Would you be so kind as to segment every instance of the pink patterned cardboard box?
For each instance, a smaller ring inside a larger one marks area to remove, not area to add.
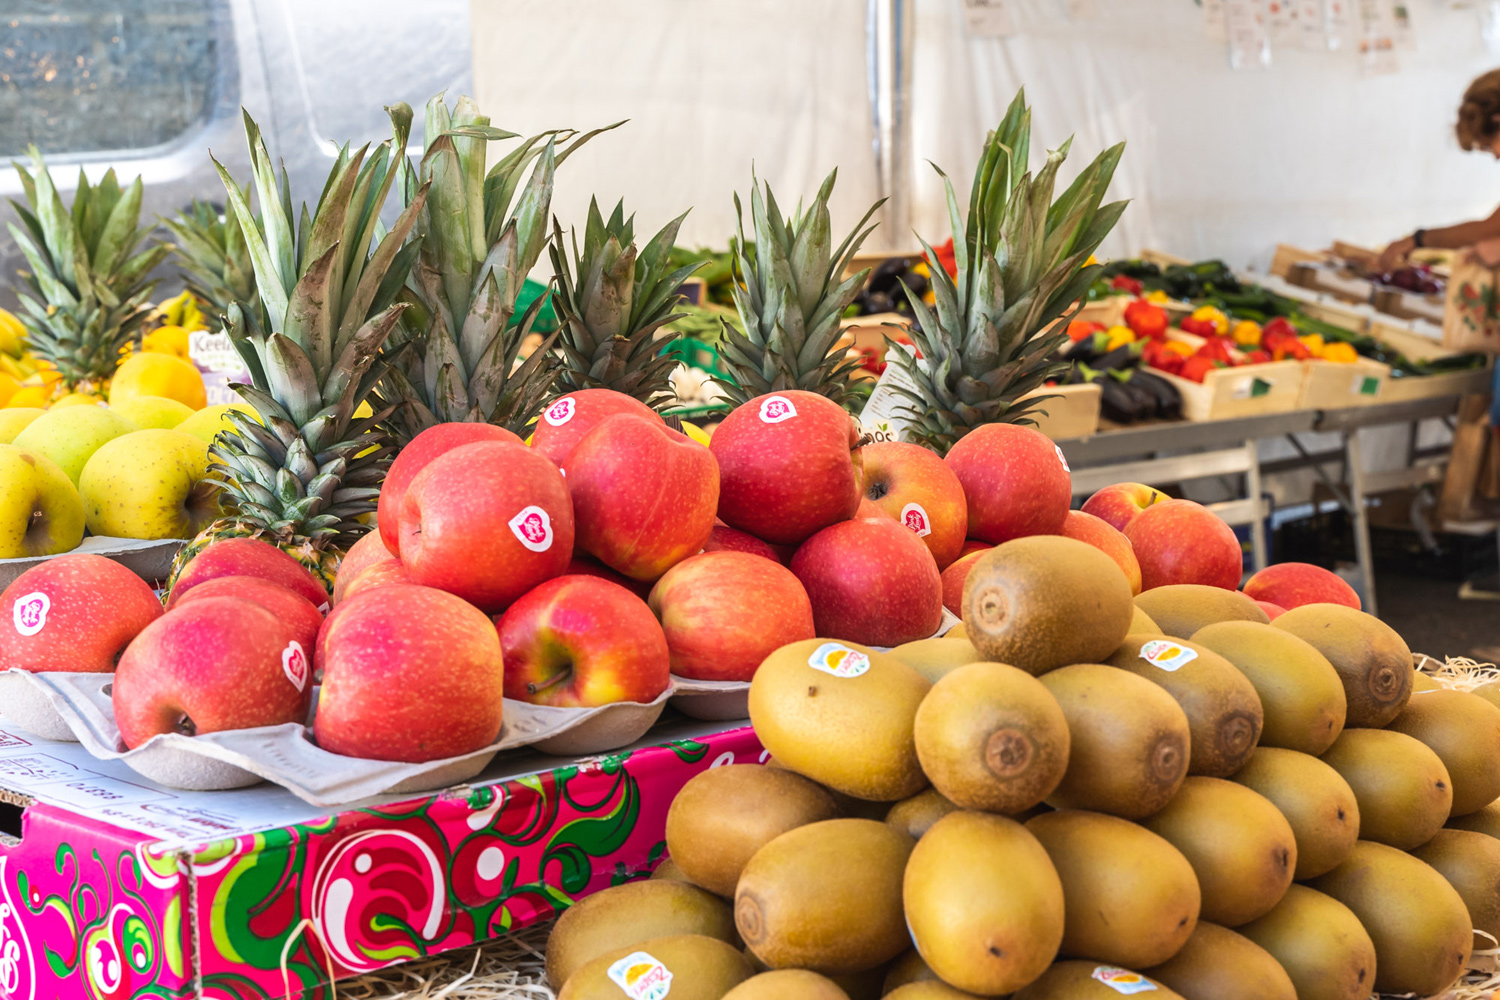
[[[417,798],[384,797],[328,816],[272,785],[230,792],[185,793],[156,786],[115,762],[97,761],[76,745],[0,732],[0,796],[27,805],[0,825],[13,831],[0,850],[0,997],[11,1000],[139,1000],[193,997],[240,1000],[326,996],[329,967],[338,979],[480,941],[547,917],[583,895],[649,873],[663,854],[665,813],[676,792],[690,777],[715,765],[761,761],[764,755],[750,728],[680,722],[660,726],[634,749],[570,762],[523,752],[501,756],[482,778],[467,786]]]

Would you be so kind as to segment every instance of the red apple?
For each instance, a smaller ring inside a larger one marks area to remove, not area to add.
[[[413,585],[390,585],[349,598],[328,617],[318,641],[317,665],[323,675],[313,732],[316,742],[327,751],[352,757],[416,763],[463,755],[494,744],[501,730],[503,698],[503,661],[493,624],[481,611],[450,593]]]
[[[565,571],[574,548],[574,519],[566,482],[554,464],[535,451],[512,443],[484,442],[458,447],[436,458],[410,483],[401,509],[399,555],[414,584],[449,591],[490,614],[498,613],[536,585]]]
[[[522,439],[509,430],[491,424],[476,422],[451,422],[434,425],[420,432],[401,450],[390,466],[381,487],[377,510],[378,533],[392,556],[399,552],[399,518],[405,494],[414,478],[438,456],[463,445],[486,441],[496,441],[523,444]]]
[[[54,557],[23,571],[0,595],[0,669],[71,672],[111,672],[122,652],[141,630],[162,615],[161,603],[149,585],[121,564],[95,554],[74,554]]]
[[[253,600],[221,596],[186,601],[145,628],[127,648],[115,671],[112,694],[113,710],[123,742],[134,749],[155,735],[173,733],[192,735],[305,722],[313,687],[310,650],[301,644],[293,627]]]
[[[330,602],[329,593],[310,571],[290,555],[275,546],[257,538],[229,538],[213,542],[192,558],[174,584],[166,606],[169,611],[193,587],[207,580],[225,576],[255,576],[286,587],[305,597],[326,614]]]
[[[661,423],[661,417],[643,403],[628,394],[606,389],[584,389],[558,396],[546,407],[536,423],[530,442],[532,448],[549,459],[561,469],[569,468],[571,452],[591,430],[606,419],[619,414],[633,414]]]
[[[964,545],[968,524],[967,505],[963,487],[951,468],[933,452],[919,445],[897,442],[879,442],[863,447],[864,493],[866,499],[922,537],[941,570],[957,559]]]
[[[602,421],[577,444],[569,457],[567,483],[573,504],[576,546],[629,578],[653,582],[676,562],[701,551],[711,532],[719,497],[719,471],[708,448],[665,426],[659,419],[622,413]]]
[[[986,550],[995,546],[993,544],[976,539],[966,539],[960,551],[960,558],[973,552]]]
[[[1140,566],[1143,591],[1170,584],[1200,584],[1233,590],[1238,588],[1243,569],[1243,558],[1239,541],[1226,523],[1201,505],[1188,500],[1170,499],[1155,503],[1141,512],[1127,524],[1124,533],[1131,543]]]
[[[1360,610],[1361,602],[1358,593],[1343,579],[1333,572],[1312,564],[1297,562],[1285,562],[1269,566],[1252,575],[1245,583],[1243,590],[1252,599],[1269,602],[1288,610],[1310,603],[1328,603],[1339,604]]]
[[[668,570],[651,592],[648,604],[661,623],[670,653],[672,672],[686,678],[715,681],[749,681],[763,660],[782,645],[815,637],[812,607],[804,587],[792,572],[772,560],[742,552],[722,551],[694,555]]]
[[[729,527],[717,521],[703,547],[704,552],[723,551],[735,551],[744,552],[779,562],[783,561],[777,551],[764,541],[752,535]]]
[[[721,481],[718,515],[727,524],[773,544],[797,545],[821,529],[854,516],[861,496],[860,425],[835,403],[818,394],[797,390],[759,396],[734,409],[714,432],[709,446],[719,465]]]
[[[971,569],[981,554],[994,546],[985,546],[962,555],[941,572],[941,577],[944,607],[957,616],[962,616],[962,595],[964,583]]]
[[[1100,489],[1082,505],[1082,511],[1100,518],[1117,530],[1123,532],[1127,524],[1143,510],[1154,504],[1170,499],[1165,493],[1140,483],[1118,483]]]
[[[867,496],[862,496],[855,514],[855,518],[879,518],[892,516],[878,504]]]
[[[1279,615],[1283,614],[1287,610],[1279,605],[1267,601],[1257,600],[1255,603],[1267,614],[1268,618],[1274,621]]]
[[[669,650],[663,630],[646,603],[622,587],[593,576],[569,575],[547,581],[514,603],[497,624],[504,655],[506,697],[553,707],[592,707],[621,702],[652,702],[670,686]]]
[[[960,481],[967,503],[968,535],[995,545],[1014,538],[1059,532],[1071,502],[1071,477],[1062,453],[1050,439],[1032,428],[1014,424],[986,424],[975,428],[954,444],[944,460]]]
[[[349,583],[367,568],[380,562],[395,561],[397,557],[386,545],[383,538],[378,531],[371,531],[360,537],[348,550],[340,561],[336,571],[331,603],[336,606],[344,597]]]
[[[250,601],[273,613],[281,623],[291,630],[291,637],[296,639],[308,656],[312,655],[324,617],[310,601],[280,585],[255,577],[218,577],[200,584],[177,601],[177,609],[207,598],[232,597]]]
[[[1106,553],[1119,565],[1131,587],[1133,594],[1140,594],[1142,587],[1141,569],[1129,539],[1101,518],[1085,512],[1069,510],[1060,534],[1089,544]]]
[[[397,558],[368,565],[348,582],[342,594],[342,600],[348,600],[358,594],[380,587],[396,584],[408,584],[412,582],[410,574],[403,563]]]
[[[817,636],[877,646],[893,646],[934,635],[942,621],[943,588],[936,562],[920,538],[892,518],[848,520],[820,531],[801,546],[792,561],[791,570],[804,585],[812,606]]]
[[[651,590],[654,581],[644,581],[634,580],[602,564],[586,555],[580,555],[576,553],[566,570],[565,575],[585,575],[597,577],[623,587],[645,600]]]

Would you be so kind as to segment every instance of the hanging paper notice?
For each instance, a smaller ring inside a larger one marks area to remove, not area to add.
[[[1393,36],[1396,48],[1403,51],[1413,51],[1417,48],[1410,14],[1410,3],[1396,1],[1392,5]]]
[[[1224,8],[1225,0],[1201,0],[1204,17],[1204,33],[1210,39],[1216,41],[1225,41],[1227,37],[1226,17]]]
[[[1367,76],[1391,74],[1399,70],[1395,47],[1395,17],[1393,0],[1359,0],[1358,11],[1359,34],[1358,47],[1361,74]]]
[[[964,0],[964,12],[966,29],[972,37],[1009,37],[1016,33],[1007,0]]]
[[[1273,48],[1292,48],[1300,45],[1300,30],[1297,22],[1300,12],[1298,3],[1294,0],[1268,0],[1267,9],[1270,43]]]
[[[1230,67],[1235,70],[1264,68],[1270,65],[1270,49],[1267,19],[1267,0],[1225,0],[1224,9],[1228,38]]]
[[[1346,40],[1350,39],[1355,33],[1350,7],[1351,0],[1324,0],[1326,47],[1330,50],[1339,50],[1345,47]]]
[[[1298,47],[1315,51],[1330,49],[1326,28],[1326,19],[1323,0],[1293,0],[1297,38],[1294,44]]]

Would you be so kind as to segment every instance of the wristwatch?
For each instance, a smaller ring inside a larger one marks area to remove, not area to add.
[[[1412,238],[1415,248],[1425,248],[1425,242],[1426,230],[1423,228],[1419,228],[1412,234]]]

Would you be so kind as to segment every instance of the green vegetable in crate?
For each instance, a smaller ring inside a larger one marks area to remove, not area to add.
[[[840,281],[857,251],[874,227],[863,227],[882,202],[875,203],[837,249],[831,249],[831,220],[828,205],[837,171],[827,176],[810,207],[784,218],[768,185],[753,180],[751,206],[756,252],[753,260],[743,249],[746,243],[739,195],[734,196],[737,214],[736,260],[744,285],[734,285],[734,298],[745,332],[727,331],[719,352],[733,379],[723,382],[730,399],[737,403],[771,391],[799,389],[820,393],[842,404],[849,398],[851,375],[860,364],[839,346],[841,315],[869,276],[869,269]]]
[[[912,421],[905,434],[911,440],[943,453],[976,426],[993,422],[1031,423],[1047,397],[1022,399],[1064,369],[1051,358],[1068,338],[1061,325],[1052,335],[1036,335],[1072,308],[1098,274],[1098,267],[1084,265],[1124,211],[1125,202],[1100,205],[1123,150],[1123,143],[1101,153],[1056,201],[1052,200],[1056,175],[1072,141],[1048,155],[1047,165],[1035,176],[1026,171],[1030,138],[1030,114],[1021,91],[998,128],[988,135],[976,173],[966,220],[961,218],[951,183],[943,172],[951,225],[964,239],[955,242],[956,281],[941,267],[932,248],[925,242],[935,296],[935,308],[908,295],[920,328],[911,332],[918,353],[898,351],[893,354],[917,388],[900,390],[910,404],[904,408]]]
[[[561,391],[602,387],[627,394],[649,405],[664,406],[673,399],[669,379],[677,360],[657,352],[654,338],[659,327],[683,315],[672,311],[679,303],[682,283],[706,262],[687,263],[673,270],[668,253],[685,213],[670,222],[638,253],[634,240],[633,217],[624,216],[623,202],[618,203],[606,223],[595,200],[591,199],[581,252],[574,233],[571,265],[561,226],[554,221],[554,238],[548,250],[558,282],[556,300],[563,320],[560,342],[565,358],[559,377]]]

